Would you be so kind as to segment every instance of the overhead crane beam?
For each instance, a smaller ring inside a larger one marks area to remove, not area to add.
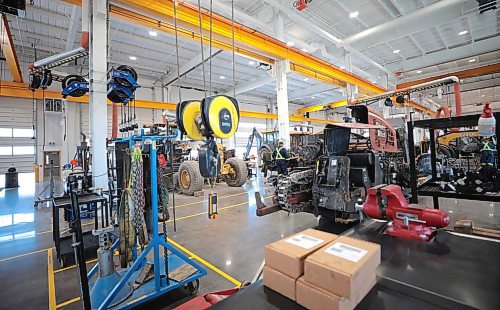
[[[28,88],[28,84],[24,83],[8,82],[5,81],[0,84],[0,97],[11,97],[42,100],[44,98],[61,98],[60,92],[47,90],[43,92],[39,89],[32,93]],[[137,99],[135,102],[137,108],[146,108],[175,111],[177,104],[173,103],[142,100]],[[244,117],[264,119],[278,119],[278,114],[240,110],[240,116]],[[317,123],[330,124],[334,123],[333,121],[320,119],[306,118],[299,115],[290,116],[290,121],[305,122],[313,122]],[[65,99],[69,102],[88,104],[89,100],[88,95],[76,98],[74,97],[68,97]],[[113,105],[109,100],[106,104]]]
[[[396,85],[396,89],[402,89],[420,84],[427,82],[450,76],[455,76],[462,80],[462,79],[475,77],[489,74],[500,73],[500,63],[496,63],[494,64],[488,65],[475,68],[462,70],[440,75],[430,77],[412,81],[401,83]]]
[[[12,76],[12,80],[15,82],[23,82],[22,74],[17,56],[14,45],[11,33],[9,24],[7,18],[5,14],[3,14],[1,20],[2,25],[0,33],[1,39],[0,45],[7,63],[7,65],[10,71]]]
[[[274,63],[274,59],[290,59],[291,70],[310,77],[336,86],[345,87],[346,84],[357,85],[361,93],[366,95],[383,93],[388,90],[350,72],[341,69],[329,63],[296,48],[288,46],[284,43],[243,25],[234,22],[235,44],[235,52],[268,63]],[[174,29],[173,25],[173,1],[154,2],[145,0],[111,0],[110,9],[110,16],[119,18],[144,25],[144,26],[172,33]],[[214,47],[226,50],[231,50],[232,26],[231,20],[217,14],[212,14],[212,27],[210,23],[210,12],[201,8],[202,20],[202,27],[207,35],[211,29],[213,36],[212,43]],[[177,7],[178,31],[179,35],[196,40],[200,40],[199,28],[198,7],[185,2],[179,3]],[[413,102],[412,106],[421,111],[428,111],[426,107]],[[69,3],[81,5],[81,0],[62,0]],[[210,42],[208,36],[204,34],[203,38],[206,43]]]

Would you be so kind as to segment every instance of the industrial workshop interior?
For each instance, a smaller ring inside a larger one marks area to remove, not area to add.
[[[500,309],[500,144],[500,0],[0,0],[0,309],[178,309],[297,309],[330,310],[365,309]]]

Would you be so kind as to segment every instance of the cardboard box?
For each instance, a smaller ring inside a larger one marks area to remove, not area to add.
[[[335,240],[311,255],[305,260],[305,281],[331,292],[336,295],[348,298],[354,306],[358,304],[376,283],[376,267],[380,264],[381,258],[381,254],[380,245],[373,243],[342,236]]]
[[[333,310],[347,310],[352,309],[351,302],[347,298],[336,295],[311,284],[305,281],[304,277],[300,277],[296,283],[296,299],[297,303],[308,309],[315,310],[322,310],[326,309]]]
[[[290,299],[295,300],[296,296],[296,279],[290,277],[269,267],[265,266],[263,272],[263,281],[265,286],[281,294]]]
[[[299,278],[304,272],[304,261],[306,257],[323,246],[336,239],[338,236],[336,235],[312,229],[308,229],[297,234],[293,235],[268,245],[265,248],[265,265],[274,269],[295,279]]]

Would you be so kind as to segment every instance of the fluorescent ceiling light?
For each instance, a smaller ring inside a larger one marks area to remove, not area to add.
[[[395,54],[400,52],[400,50],[398,49],[396,49],[392,52]]]
[[[310,79],[308,78],[304,78],[303,81],[308,81]]]
[[[349,14],[350,18],[356,18],[359,14],[359,12],[357,11],[353,11],[355,12],[352,12]]]
[[[472,59],[471,59],[467,62],[472,63],[476,61],[476,59],[474,58]]]
[[[226,77],[222,75],[218,78],[223,79],[227,78]]]
[[[150,36],[156,37],[158,34],[155,30],[150,30],[149,33]]]
[[[468,31],[466,30],[459,32],[458,35],[464,35],[468,33]]]
[[[416,73],[418,74],[422,73],[422,70],[417,70]]]
[[[252,60],[247,63],[250,65],[255,65],[255,61]]]
[[[291,47],[294,46],[294,42],[292,41],[288,41],[286,44]]]
[[[133,61],[137,60],[137,57],[135,56],[129,56],[130,61],[131,60],[135,60]]]

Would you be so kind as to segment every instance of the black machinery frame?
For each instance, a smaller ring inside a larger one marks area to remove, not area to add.
[[[464,199],[483,201],[489,201],[500,202],[500,195],[471,194],[465,193],[454,193],[441,191],[438,187],[430,187],[427,184],[437,181],[437,167],[436,142],[435,129],[447,129],[463,127],[473,127],[478,125],[480,114],[470,115],[455,117],[434,119],[430,119],[414,121],[410,120],[407,124],[408,128],[408,138],[410,165],[410,180],[411,194],[410,203],[418,203],[418,195],[425,196],[429,196],[433,197],[433,205],[435,209],[439,209],[439,197],[447,198]],[[413,129],[418,128],[429,129],[430,137],[430,145],[432,177],[429,181],[419,187],[417,185],[417,178],[418,176],[416,166],[414,142]],[[496,136],[500,138],[500,129],[497,125],[496,130]],[[500,119],[500,113],[496,112],[494,115],[496,119]],[[500,149],[500,145],[497,145],[497,154]]]

